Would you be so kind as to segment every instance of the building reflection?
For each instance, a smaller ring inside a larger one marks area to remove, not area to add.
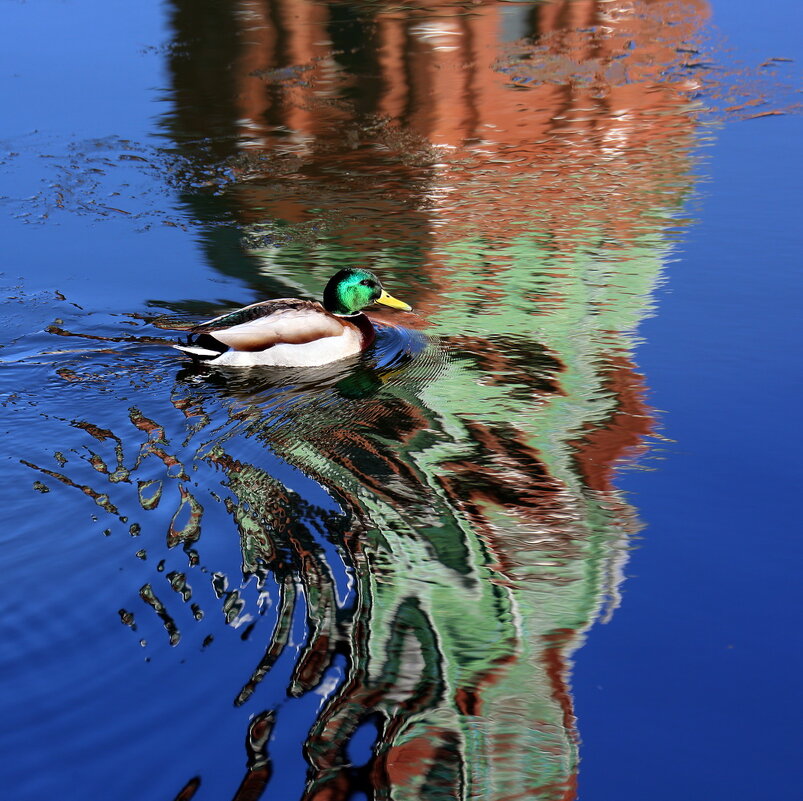
[[[343,512],[334,518],[307,507],[260,464],[239,458],[233,437],[198,458],[227,475],[230,515],[240,534],[245,575],[273,575],[281,586],[282,606],[265,656],[236,699],[245,705],[282,650],[299,593],[305,598],[310,633],[288,692],[295,698],[315,690],[336,654],[346,655],[347,673],[311,727],[303,749],[309,768],[304,799],[346,799],[359,789],[376,798],[570,799],[576,796],[578,743],[569,685],[570,659],[591,623],[614,608],[635,514],[612,484],[614,466],[640,448],[653,423],[632,357],[634,328],[651,310],[651,295],[672,244],[669,233],[690,187],[690,150],[695,140],[693,51],[707,3],[629,0],[534,3],[317,3],[300,0],[244,0],[227,5],[173,1],[176,46],[171,57],[175,108],[165,127],[200,175],[183,200],[202,226],[213,266],[240,276],[257,294],[278,288],[313,293],[335,266],[369,262],[415,297],[428,334],[439,338],[444,368],[420,379],[379,375],[366,392],[331,394],[331,403],[311,403],[305,396],[282,408],[282,423],[266,411],[273,396],[225,385],[245,406],[248,433],[325,488]],[[250,770],[236,798],[257,798],[269,787],[265,726],[282,725],[270,709],[259,712]],[[354,577],[357,599],[351,610],[336,609],[334,581],[323,544],[333,539]],[[347,756],[353,732],[369,721],[379,732],[369,763],[357,767]],[[247,244],[222,246],[223,219],[245,233]]]

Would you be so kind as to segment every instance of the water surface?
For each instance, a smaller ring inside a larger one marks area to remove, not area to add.
[[[791,792],[798,648],[790,636],[795,587],[788,564],[800,552],[789,526],[794,451],[766,420],[791,429],[797,374],[783,352],[799,339],[790,298],[800,285],[789,268],[798,258],[792,163],[800,127],[791,41],[783,36],[740,41],[743,21],[703,2],[587,2],[410,4],[281,2],[174,3],[111,12],[97,4],[9,4],[0,80],[16,112],[3,126],[0,177],[6,247],[3,288],[3,534],[3,783],[16,798],[247,799],[533,799],[698,797],[754,798]],[[364,356],[323,371],[201,371],[172,349],[165,320],[189,323],[268,296],[318,297],[329,274],[349,264],[368,264],[415,314],[377,313],[378,341]],[[49,32],[55,44],[47,57],[25,45]]]

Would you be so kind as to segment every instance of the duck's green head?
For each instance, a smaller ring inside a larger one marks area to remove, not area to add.
[[[326,310],[337,315],[349,315],[357,313],[374,302],[411,312],[411,307],[407,304],[394,298],[384,290],[378,278],[370,271],[359,268],[347,268],[340,271],[330,278],[324,290],[323,297],[323,304]]]

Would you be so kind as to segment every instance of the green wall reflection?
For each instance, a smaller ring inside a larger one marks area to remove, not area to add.
[[[359,382],[345,378],[299,392],[229,376],[217,389],[234,404],[229,430],[198,458],[226,473],[231,518],[241,534],[244,573],[275,577],[283,598],[272,640],[237,702],[245,703],[285,647],[294,609],[303,598],[309,633],[288,692],[296,698],[314,689],[338,652],[349,668],[306,737],[307,799],[338,799],[367,786],[376,798],[573,798],[578,764],[578,740],[569,687],[570,660],[591,623],[614,609],[636,515],[612,484],[613,468],[640,448],[653,424],[632,359],[635,329],[649,311],[692,182],[690,152],[695,143],[694,80],[683,67],[708,8],[705,3],[601,2],[433,4],[332,3],[254,1],[234,3],[217,26],[200,29],[185,3],[174,3],[177,48],[171,58],[176,106],[164,128],[195,168],[182,199],[202,227],[211,264],[241,278],[258,294],[316,295],[327,275],[345,264],[369,263],[400,296],[416,300],[417,318],[392,318],[421,329],[431,343],[405,364],[387,369],[380,357]],[[258,438],[276,455],[324,487],[342,511],[328,518],[234,449],[240,437]],[[340,609],[322,540],[333,542],[353,575],[356,604]],[[378,720],[379,734],[369,765],[357,768],[347,758],[349,739],[365,720]],[[255,757],[238,799],[265,787],[264,761]]]

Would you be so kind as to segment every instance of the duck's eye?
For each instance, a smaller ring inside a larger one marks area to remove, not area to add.
[[[369,279],[365,279],[360,282],[361,285],[369,287],[373,286],[373,282]]]

